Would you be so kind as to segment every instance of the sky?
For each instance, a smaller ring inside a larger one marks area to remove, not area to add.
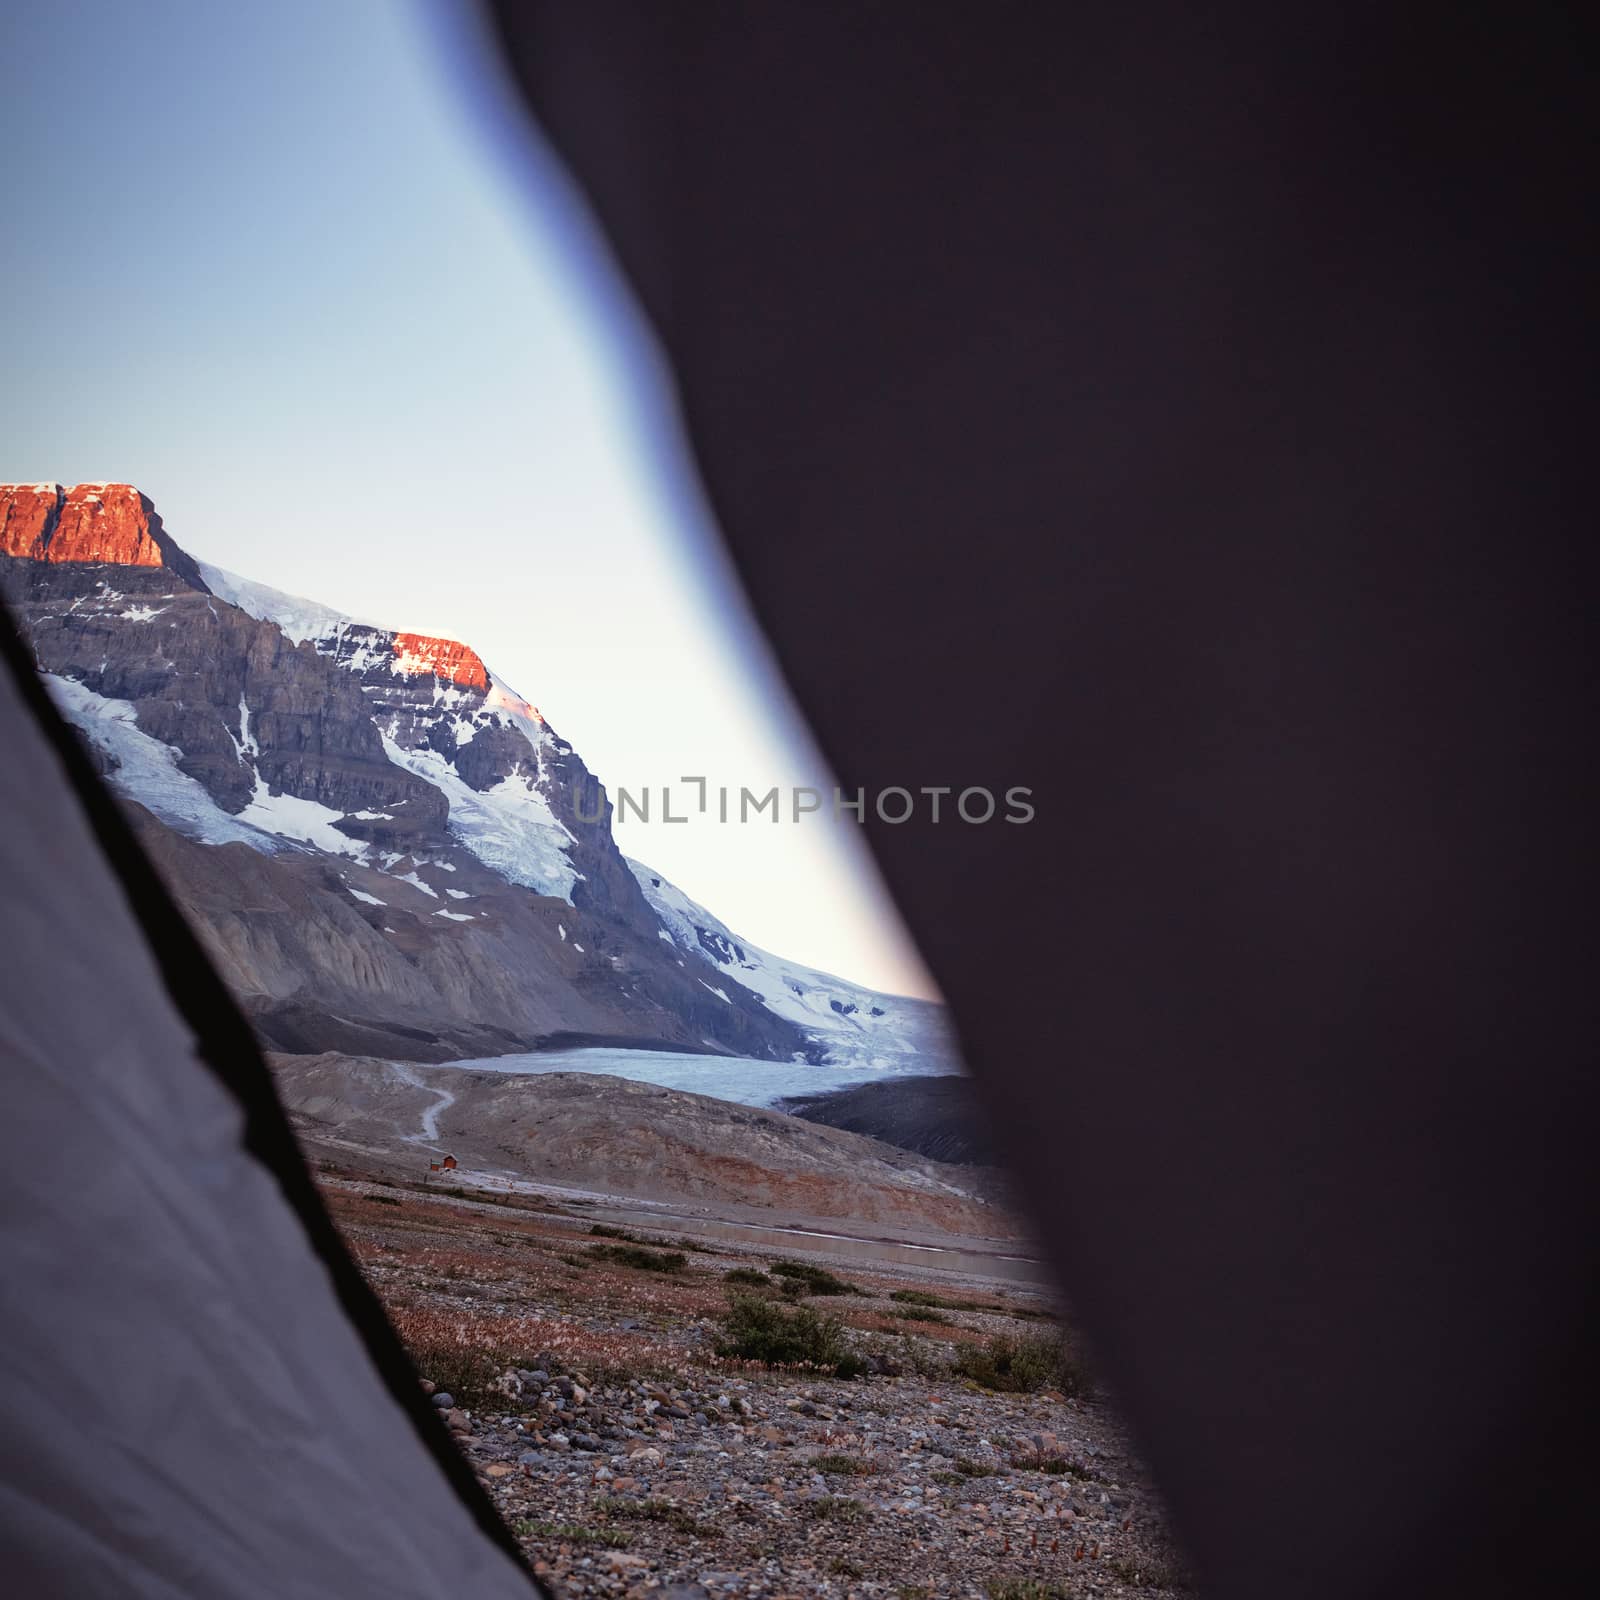
[[[266,7],[117,0],[10,0],[0,17],[0,54],[9,64],[0,110],[0,193],[8,220],[0,245],[7,378],[0,401],[0,481],[131,481],[153,500],[173,538],[198,558],[387,625],[463,639],[541,712],[611,790],[672,787],[684,812],[683,774],[751,790],[832,783],[786,694],[728,569],[680,444],[667,376],[586,211],[557,162],[528,136],[469,25],[426,0],[278,0]],[[648,862],[755,945],[893,993],[934,994],[849,820],[663,825],[657,800],[647,826],[631,816],[614,830],[624,852]]]

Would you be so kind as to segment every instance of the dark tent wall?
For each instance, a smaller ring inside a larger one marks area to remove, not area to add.
[[[7,1592],[45,1596],[244,1600],[270,1595],[347,1600],[454,1595],[521,1600],[541,1592],[517,1562],[513,1543],[421,1394],[416,1376],[316,1199],[252,1038],[44,694],[6,618],[0,617],[7,657],[0,669],[0,862],[5,934],[0,1054],[6,1097],[6,1181],[0,1209],[0,1260],[4,1260],[4,1384],[0,1388],[0,1569]]]
[[[693,451],[758,615],[844,786],[1031,785],[1039,815],[1029,826],[869,825],[876,857],[945,995],[1080,1312],[1143,1435],[1212,1595],[1262,1599],[1564,1591],[1584,1516],[1592,1187],[1591,793],[1574,769],[1595,717],[1587,648],[1586,410],[1578,391],[1588,295],[1593,42],[1572,8],[1094,5],[495,3],[500,40],[527,101],[589,195],[674,367]]]

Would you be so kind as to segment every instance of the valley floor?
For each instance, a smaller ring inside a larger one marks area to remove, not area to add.
[[[1187,1587],[1159,1506],[1112,1408],[1091,1392],[1069,1397],[1073,1371],[1033,1393],[993,1393],[956,1369],[978,1374],[994,1339],[1037,1340],[1059,1326],[1041,1291],[986,1269],[986,1257],[918,1256],[863,1262],[836,1240],[785,1236],[783,1256],[760,1244],[665,1233],[659,1218],[645,1237],[593,1219],[609,1212],[579,1196],[482,1198],[392,1176],[375,1181],[323,1155],[319,1177],[334,1215],[436,1394],[462,1447],[538,1570],[563,1596],[802,1596],[1045,1600],[1052,1596],[1158,1597]],[[805,1370],[769,1368],[717,1354],[733,1271],[782,1270],[755,1292],[782,1306],[778,1285],[827,1262],[854,1290],[802,1302],[841,1321],[851,1345],[875,1369],[850,1381]]]

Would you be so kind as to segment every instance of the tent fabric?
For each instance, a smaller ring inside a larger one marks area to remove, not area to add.
[[[7,666],[0,674],[0,880],[5,886],[5,951],[0,1043],[7,1097],[8,1175],[0,1221],[5,1277],[5,1384],[0,1389],[0,1570],[17,1593],[88,1597],[431,1596],[458,1594],[513,1600],[541,1592],[518,1562],[513,1542],[421,1393],[416,1375],[318,1201],[252,1037],[40,685],[7,619],[3,617]]]
[[[1593,790],[1579,768],[1596,707],[1583,605],[1591,585],[1585,347],[1593,177],[1592,19],[1572,8],[1095,6],[499,0],[491,8],[514,81],[595,209],[666,353],[711,505],[786,677],[846,790],[1030,786],[1035,821],[967,827],[923,800],[907,822],[866,822],[875,857],[945,996],[1076,1310],[1147,1447],[1208,1594],[1251,1600],[1566,1592],[1582,1548],[1594,1375],[1582,1341],[1592,1313]]]

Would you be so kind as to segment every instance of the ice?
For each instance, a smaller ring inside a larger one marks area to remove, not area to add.
[[[927,1075],[927,1068],[909,1063],[894,1071],[857,1066],[831,1067],[730,1056],[596,1047],[569,1051],[524,1053],[442,1063],[443,1067],[526,1075],[572,1072],[627,1078],[752,1106],[767,1107],[786,1097],[826,1092],[888,1077]]]
[[[135,708],[128,702],[102,697],[77,681],[46,673],[42,678],[63,714],[118,763],[110,781],[119,792],[141,804],[185,836],[212,844],[243,842],[268,854],[282,846],[257,829],[223,811],[199,782],[177,768],[178,752],[137,728]]]
[[[457,913],[444,908],[433,913],[435,916],[458,922],[472,921],[476,919],[470,914]]]
[[[472,789],[438,751],[405,748],[384,732],[382,745],[391,761],[443,790],[449,802],[449,831],[486,866],[509,881],[570,903],[572,890],[579,877],[566,851],[573,837],[555,816],[536,784],[536,774],[519,769],[485,792]]]
[[[346,884],[347,890],[352,896],[360,901],[374,906],[387,907],[387,903],[375,896]]]
[[[245,696],[241,691],[239,706],[240,728],[239,744],[242,752],[247,752],[253,756],[260,756],[259,745],[250,731],[250,715]]]
[[[332,826],[343,814],[319,803],[286,795],[272,795],[258,775],[253,800],[236,816],[222,810],[198,781],[181,771],[177,764],[180,752],[140,731],[131,703],[100,696],[77,681],[46,673],[44,680],[64,714],[119,763],[110,778],[114,787],[187,836],[211,844],[242,842],[264,853],[275,853],[298,843],[347,856],[360,856],[365,847]],[[246,714],[241,725],[250,750],[254,751]]]
[[[208,588],[219,598],[238,607],[254,618],[276,624],[291,641],[298,644],[308,639],[334,638],[359,620],[329,607],[242,577],[200,560],[197,565]]]
[[[254,797],[239,815],[239,821],[253,824],[264,831],[304,842],[326,852],[358,857],[363,854],[366,846],[333,826],[345,814],[318,802],[284,794],[272,794],[264,780],[257,776]]]

